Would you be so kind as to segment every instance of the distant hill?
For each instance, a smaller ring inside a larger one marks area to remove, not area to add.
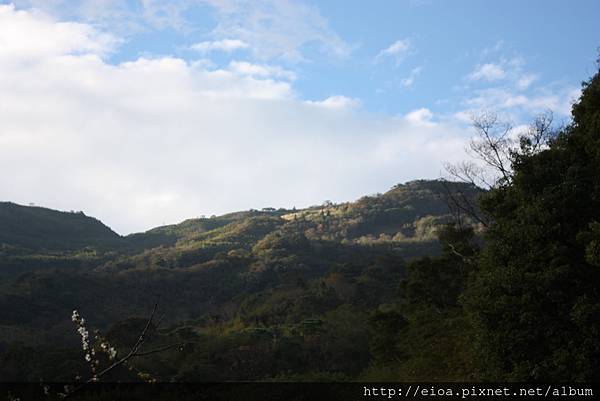
[[[247,220],[255,217],[280,215],[291,211],[280,211],[276,213],[257,211],[241,211],[219,216],[214,216],[210,218],[198,218],[188,219],[180,223],[157,227],[145,232],[132,234],[125,237],[127,244],[131,247],[137,249],[145,249],[163,246],[172,246],[180,240],[188,240],[193,238],[206,236],[205,233],[218,233],[217,229],[228,225],[232,223]]]
[[[108,261],[105,266],[118,270],[134,268],[189,268],[208,262],[230,252],[241,253],[260,258],[261,250],[274,247],[276,243],[294,243],[303,238],[313,244],[367,247],[381,247],[391,249],[406,259],[439,252],[436,229],[452,220],[447,201],[448,191],[459,192],[468,198],[474,199],[482,190],[466,184],[426,180],[418,180],[395,186],[386,193],[363,197],[354,202],[335,204],[326,202],[322,205],[297,210],[268,208],[234,213],[208,218],[189,219],[181,223],[155,228],[144,233],[133,234],[124,238],[129,247],[126,255]]]
[[[9,202],[0,202],[0,245],[19,247],[35,250],[70,250],[88,247],[101,248],[113,247],[121,243],[121,237],[97,219],[87,216],[82,212],[63,212],[41,207],[24,206]]]
[[[436,227],[451,221],[447,201],[448,191],[458,191],[473,199],[481,190],[466,184],[427,180],[418,180],[395,186],[385,193],[362,197],[356,201],[334,204],[329,202],[303,209],[281,209],[265,208],[261,210],[241,211],[213,217],[189,219],[177,224],[158,227],[145,232],[121,237],[101,222],[80,212],[63,212],[40,207],[24,206],[8,202],[0,202],[0,255],[21,255],[19,260],[36,256],[36,264],[40,264],[40,255],[49,253],[55,257],[58,251],[60,257],[82,259],[81,250],[86,249],[85,260],[95,259],[99,263],[124,258],[129,260],[125,265],[141,265],[133,260],[143,260],[147,266],[150,251],[152,260],[163,260],[161,264],[173,267],[184,267],[208,261],[219,253],[237,250],[251,251],[267,236],[283,238],[302,236],[311,241],[363,246],[384,245],[393,247],[408,258],[434,251],[437,245]],[[89,254],[91,248],[95,253]]]
[[[346,240],[355,240],[363,236],[395,235],[399,233],[404,237],[424,236],[423,225],[427,221],[435,226],[448,221],[449,213],[447,200],[448,192],[459,192],[468,198],[474,199],[482,190],[467,184],[437,180],[416,180],[395,186],[387,192],[363,197],[353,202],[346,202],[337,204],[327,203],[302,209],[266,209],[236,212],[209,218],[198,218],[185,220],[181,223],[158,227],[142,233],[132,234],[126,237],[128,243],[144,248],[157,247],[161,245],[170,246],[180,243],[211,238],[214,234],[219,237],[225,226],[232,225],[258,218],[280,218],[282,223],[294,222],[312,238]],[[417,222],[422,219],[421,223],[419,228]]]
[[[447,200],[449,192],[455,193],[460,192],[467,198],[474,199],[482,190],[466,184],[434,180],[416,180],[395,186],[386,193],[363,197],[354,202],[324,205],[307,209],[283,216],[286,220],[306,220],[317,224],[316,230],[308,231],[309,236],[319,236],[323,238],[354,241],[391,238],[398,240],[415,239],[430,239],[435,237],[434,227],[449,222],[451,218]]]

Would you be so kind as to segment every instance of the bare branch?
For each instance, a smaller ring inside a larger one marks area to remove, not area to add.
[[[489,221],[482,215],[471,197],[467,196],[464,192],[459,189],[452,190],[447,182],[442,182],[447,195],[446,201],[450,210],[454,215],[460,226],[462,226],[462,219],[461,214],[463,213],[470,217],[473,220],[481,224],[485,227],[489,227]]]
[[[446,163],[444,167],[447,173],[453,178],[461,182],[470,184],[477,187],[490,188],[492,185],[490,178],[488,178],[485,170],[474,163],[469,161],[464,161],[457,164]]]
[[[455,164],[446,163],[444,167],[451,179],[486,189],[495,189],[505,187],[511,184],[513,177],[513,166],[524,156],[532,155],[544,150],[552,138],[555,132],[552,128],[553,118],[552,113],[548,111],[537,116],[526,132],[519,135],[518,140],[513,134],[513,128],[511,124],[500,120],[497,114],[490,112],[484,112],[472,117],[472,125],[475,129],[476,135],[470,142],[466,152],[472,156],[472,161],[465,161]],[[461,212],[487,227],[491,222],[479,213],[478,209],[471,199],[458,191],[451,191],[447,188],[449,206],[456,214],[457,221],[461,224]]]
[[[512,125],[506,122],[501,122],[496,114],[489,112],[485,112],[480,115],[472,117],[472,124],[477,132],[477,137],[470,142],[469,148],[475,158],[480,160],[500,174],[505,183],[510,182],[510,156],[513,143],[510,137],[512,130]]]
[[[167,345],[158,348],[142,352],[139,352],[134,355],[135,357],[145,356],[157,353],[171,349],[177,347],[182,347],[188,344],[189,343],[175,343]]]
[[[515,151],[514,158],[515,160],[520,154],[529,155],[537,153],[542,150],[547,146],[553,135],[552,125],[553,121],[553,115],[551,111],[546,112],[538,115],[525,133],[519,137],[519,147],[518,151]]]

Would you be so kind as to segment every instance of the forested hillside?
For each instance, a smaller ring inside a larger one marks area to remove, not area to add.
[[[38,378],[70,380],[74,370],[86,369],[77,349],[77,337],[69,317],[76,308],[93,324],[105,331],[117,346],[124,347],[158,298],[161,311],[166,313],[161,330],[154,341],[190,343],[185,362],[174,350],[162,355],[165,372],[154,371],[155,360],[144,361],[159,379],[208,380],[262,379],[290,375],[316,374],[325,377],[352,377],[367,368],[371,360],[368,316],[381,305],[394,304],[399,294],[398,283],[405,273],[405,262],[416,257],[441,253],[438,231],[453,218],[448,207],[448,193],[459,191],[474,200],[481,191],[471,185],[436,181],[416,181],[398,185],[387,192],[340,204],[326,203],[305,209],[253,210],[190,220],[121,238],[105,227],[111,241],[90,241],[82,234],[91,222],[103,228],[100,222],[77,213],[66,213],[9,204],[18,213],[8,214],[14,220],[21,219],[22,225],[4,226],[4,241],[0,264],[5,279],[0,288],[0,349],[3,353],[2,376],[14,380],[34,380]],[[322,345],[335,360],[332,365],[317,356]],[[38,356],[23,366],[21,359],[32,352]],[[270,345],[275,337],[282,341],[275,349]],[[69,368],[55,370],[55,363],[65,364]],[[58,221],[55,225],[48,222],[50,216]],[[245,363],[263,363],[260,368]],[[338,338],[340,329],[348,334]],[[208,365],[199,370],[197,363]],[[241,365],[231,370],[232,363]]]

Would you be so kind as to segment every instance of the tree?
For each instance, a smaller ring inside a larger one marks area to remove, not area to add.
[[[572,109],[573,121],[556,135],[550,135],[549,119],[538,119],[531,130],[533,134],[519,140],[517,150],[508,150],[508,164],[500,164],[498,160],[488,163],[500,173],[497,181],[481,199],[480,206],[492,221],[486,233],[486,245],[480,255],[478,266],[463,300],[475,330],[475,345],[482,362],[482,378],[500,380],[600,380],[600,271],[598,265],[600,201],[600,74],[583,84],[582,96]],[[490,140],[481,154],[494,158],[501,154],[494,149],[507,149],[504,142]]]
[[[472,380],[472,362],[470,328],[459,301],[476,258],[477,248],[473,243],[473,228],[448,225],[438,232],[442,250],[442,255],[413,260],[407,267],[405,275],[399,285],[400,300],[396,305],[380,305],[369,318],[369,325],[371,329],[370,349],[374,359],[369,375],[372,380],[407,380],[411,381],[428,380],[443,381]]]
[[[372,332],[369,343],[369,347],[375,363],[384,365],[395,362],[401,356],[397,345],[400,332],[408,323],[406,319],[397,311],[392,309],[388,310],[377,309],[370,315],[368,320],[369,326]]]
[[[451,180],[457,180],[483,190],[482,192],[490,190],[500,190],[511,185],[514,171],[513,167],[521,158],[531,156],[547,148],[554,135],[552,128],[553,115],[550,111],[537,116],[527,130],[518,134],[514,133],[512,124],[503,120],[495,113],[489,111],[485,111],[480,114],[472,116],[472,123],[475,133],[466,150],[472,159],[455,164],[446,163],[444,167]],[[461,226],[464,214],[473,221],[487,227],[491,222],[491,215],[482,212],[474,200],[454,187],[446,185],[447,201],[450,209],[457,223]]]
[[[453,225],[447,225],[439,232],[438,236],[442,246],[442,255],[434,257],[426,257],[412,261],[407,268],[407,275],[401,285],[403,296],[408,304],[412,306],[433,308],[439,315],[443,309],[458,306],[459,297],[463,290],[477,251],[476,247],[472,244],[473,236],[473,229],[469,227],[457,227]]]

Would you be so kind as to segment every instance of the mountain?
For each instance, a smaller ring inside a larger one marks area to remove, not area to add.
[[[87,247],[100,248],[107,248],[116,246],[122,241],[121,237],[97,219],[87,216],[82,212],[63,212],[41,207],[24,206],[9,202],[0,202],[0,245],[24,248],[37,251],[44,250],[60,251],[79,249]]]
[[[322,205],[297,210],[268,208],[234,213],[208,218],[190,219],[178,224],[160,227],[141,233],[129,235],[125,239],[132,251],[120,258],[109,261],[105,266],[118,269],[137,267],[157,267],[184,268],[208,262],[220,254],[231,252],[249,252],[254,255],[263,247],[275,238],[288,239],[301,237],[312,243],[319,243],[364,246],[382,246],[392,249],[406,259],[439,252],[436,233],[438,227],[452,220],[447,203],[448,191],[455,192],[459,191],[467,197],[473,199],[482,191],[466,184],[441,181],[418,180],[395,186],[386,193],[363,197],[356,201],[337,204],[326,202]]]
[[[473,200],[481,190],[464,184],[421,180],[399,185],[382,194],[362,197],[356,201],[336,204],[329,202],[302,209],[280,209],[266,208],[191,220],[121,237],[97,220],[80,213],[68,213],[7,203],[0,204],[0,337],[0,377],[13,381],[48,379],[68,381],[75,370],[86,369],[77,350],[81,343],[69,319],[75,308],[120,347],[124,347],[158,297],[165,327],[155,336],[156,341],[193,341],[193,359],[182,360],[182,354],[169,354],[162,380],[254,380],[278,375],[327,370],[354,376],[369,366],[369,316],[400,302],[399,285],[406,273],[409,259],[438,255],[443,251],[437,237],[440,226],[452,220],[447,203],[448,192],[460,192]],[[71,368],[53,369],[66,360]],[[121,371],[121,380],[136,379]],[[157,361],[151,360],[151,371],[157,371]],[[21,363],[23,355],[30,355],[28,364]],[[312,357],[326,353],[326,358]]]
[[[80,260],[83,254],[87,261],[94,259],[98,263],[107,261],[105,256],[110,253],[109,259],[115,260],[115,254],[123,259],[136,257],[131,255],[165,254],[158,259],[171,260],[167,265],[180,267],[209,260],[219,252],[226,252],[238,249],[250,250],[268,235],[288,236],[301,234],[311,241],[324,241],[345,244],[391,244],[408,258],[433,251],[436,245],[436,227],[451,220],[447,199],[448,193],[459,191],[473,200],[481,190],[465,184],[440,181],[417,180],[397,185],[385,193],[362,197],[356,201],[336,204],[330,202],[302,209],[281,209],[265,208],[261,210],[242,211],[209,218],[188,219],[181,223],[158,227],[145,232],[121,237],[100,221],[81,212],[63,212],[40,207],[24,206],[8,202],[0,202],[0,255],[20,256],[31,259],[34,254],[38,263],[44,260],[41,255]]]
[[[426,226],[434,226],[448,221],[450,214],[447,200],[449,192],[454,193],[458,192],[473,200],[482,190],[466,184],[436,180],[417,180],[395,186],[385,193],[362,197],[356,201],[334,204],[327,201],[322,205],[314,206],[303,209],[278,209],[268,208],[232,213],[217,217],[190,219],[178,224],[157,227],[144,233],[128,235],[127,240],[132,244],[148,247],[164,245],[170,246],[201,241],[219,240],[226,231],[239,230],[243,221],[249,222],[254,220],[267,219],[278,221],[280,225],[293,226],[302,231],[311,239],[359,241],[389,236],[399,239],[417,239],[432,238]],[[251,227],[245,227],[246,232]]]

